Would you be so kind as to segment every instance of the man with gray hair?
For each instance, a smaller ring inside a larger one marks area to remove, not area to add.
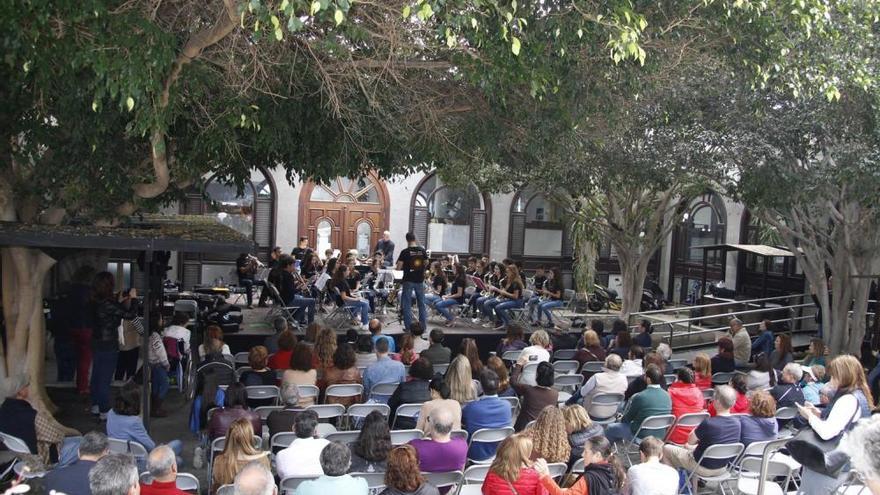
[[[132,456],[125,454],[109,454],[99,460],[89,473],[89,484],[92,495],[140,495],[140,486],[138,482],[138,473],[136,465]]]
[[[109,452],[109,444],[106,434],[92,430],[83,436],[78,449],[78,460],[65,467],[56,468],[46,474],[44,478],[45,487],[47,491],[55,491],[70,495],[91,495],[89,484],[89,473],[98,461]]]
[[[259,462],[253,461],[246,465],[236,476],[234,480],[234,495],[273,495],[277,494],[277,489],[273,475],[264,465]]]
[[[734,358],[736,367],[747,367],[751,356],[751,339],[749,334],[742,321],[737,318],[733,318],[729,321],[730,331],[734,346]]]
[[[322,438],[317,438],[316,429],[318,422],[318,416],[316,412],[311,410],[307,410],[296,414],[293,430],[297,438],[286,448],[276,454],[276,468],[278,476],[282,478],[289,476],[319,476],[322,472],[320,453],[329,442]]]
[[[695,471],[702,476],[716,476],[725,472],[727,464],[731,459],[701,459],[704,452],[709,446],[716,445],[739,443],[741,431],[741,424],[738,418],[730,415],[730,408],[736,403],[737,393],[733,388],[727,385],[717,386],[714,401],[716,416],[705,420],[695,429],[691,433],[685,446],[665,445],[663,453],[663,462],[675,468],[683,468],[689,471]]]
[[[787,363],[783,369],[778,383],[769,392],[777,402],[777,408],[786,407],[796,407],[796,405],[804,405],[805,399],[802,389],[798,385],[803,377],[803,370],[800,364],[796,363]]]
[[[351,456],[349,448],[340,442],[331,442],[326,445],[321,452],[319,460],[324,474],[316,479],[303,482],[296,491],[297,495],[325,495],[330,494],[363,495],[368,494],[368,486],[364,478],[355,478],[347,473],[350,467]]]
[[[566,403],[567,405],[578,404],[583,398],[583,407],[589,409],[593,397],[600,394],[624,394],[628,386],[628,381],[627,377],[619,372],[622,365],[622,358],[616,354],[609,354],[605,360],[603,371],[595,374],[579,389],[578,389]]]
[[[454,422],[453,411],[447,408],[437,408],[432,410],[426,421],[429,425],[430,439],[415,439],[409,442],[418,453],[420,468],[421,472],[436,472],[457,471],[463,469],[467,458],[468,446],[467,442],[462,437],[450,438]]]
[[[163,444],[155,447],[148,455],[146,467],[153,479],[151,483],[147,484],[141,483],[141,495],[188,495],[188,493],[177,488],[176,482],[178,470],[175,453],[171,447]]]
[[[267,416],[266,423],[268,427],[270,438],[277,433],[292,431],[294,423],[297,413],[302,409],[298,408],[299,394],[297,385],[291,382],[285,382],[279,394],[285,409],[273,411]]]

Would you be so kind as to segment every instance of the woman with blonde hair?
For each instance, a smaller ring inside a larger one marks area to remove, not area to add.
[[[561,410],[556,406],[547,406],[541,412],[533,424],[525,429],[524,433],[531,438],[533,443],[532,460],[543,458],[550,463],[569,462],[571,448],[566,430],[566,423]]]
[[[603,429],[601,425],[593,423],[585,409],[579,404],[564,406],[562,412],[565,424],[565,430],[568,435],[568,439],[571,450],[570,458],[568,462],[569,466],[573,465],[576,460],[582,457],[584,447],[588,440],[595,436],[603,434]]]
[[[514,434],[503,441],[498,447],[495,458],[492,463],[482,486],[482,495],[509,495],[514,493],[520,495],[544,495],[546,492],[541,484],[539,474],[532,468],[531,456],[533,445],[532,440],[523,434]]]
[[[606,351],[601,345],[600,339],[596,331],[589,329],[584,332],[583,335],[584,347],[578,350],[574,357],[582,366],[586,362],[598,361],[604,362],[606,355]]]
[[[483,364],[480,359],[478,349],[475,340],[472,338],[464,338],[461,342],[459,348],[459,353],[465,355],[470,363],[472,376],[478,376],[483,367]]]
[[[476,391],[474,386],[470,364],[466,356],[459,354],[452,362],[447,371],[446,378],[446,382],[450,390],[450,398],[457,401],[463,405],[476,399]]]
[[[269,451],[262,451],[253,446],[254,432],[250,422],[243,418],[235,421],[231,424],[226,436],[226,442],[222,453],[214,458],[212,470],[212,493],[215,493],[220,486],[233,483],[235,477],[242,468],[251,462],[257,461],[270,470]]]
[[[530,346],[523,348],[517,361],[518,366],[523,366],[529,363],[536,363],[550,361],[550,353],[551,341],[548,333],[544,330],[538,330],[531,335],[529,339]]]
[[[712,380],[712,374],[711,359],[704,353],[699,353],[694,357],[693,366],[695,374],[695,385],[701,390],[711,389],[713,387]]]
[[[315,367],[318,371],[319,379],[323,376],[323,371],[333,365],[333,357],[337,347],[337,336],[334,330],[327,328],[322,328],[318,332],[314,346],[314,355]]]

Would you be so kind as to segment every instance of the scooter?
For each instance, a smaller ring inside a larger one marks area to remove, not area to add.
[[[589,295],[587,307],[593,312],[597,312],[607,308],[607,309],[615,311],[620,309],[620,305],[618,301],[618,293],[612,289],[603,286],[597,283],[598,284],[594,284],[594,291]]]
[[[664,308],[665,302],[664,293],[657,282],[649,278],[644,284],[642,294],[640,306],[640,311],[645,311],[660,310]]]

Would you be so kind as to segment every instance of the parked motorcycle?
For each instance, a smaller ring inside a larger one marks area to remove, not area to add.
[[[616,310],[620,308],[617,292],[612,289],[608,288],[596,283],[593,292],[589,295],[588,302],[588,307],[590,311],[597,312],[603,309]]]
[[[665,304],[665,296],[663,291],[659,284],[654,279],[647,279],[643,287],[640,308],[641,311],[645,311],[660,310],[664,308]]]

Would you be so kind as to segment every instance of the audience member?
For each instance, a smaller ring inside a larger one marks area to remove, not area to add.
[[[250,421],[244,418],[240,418],[232,422],[226,435],[226,440],[223,451],[214,457],[212,469],[212,486],[214,491],[222,485],[233,483],[240,471],[248,464],[255,461],[263,465],[266,469],[270,468],[269,452],[261,450],[254,446],[254,431]]]
[[[210,325],[205,328],[204,342],[198,348],[199,355],[204,359],[208,354],[205,344],[209,339],[216,339],[220,345],[219,354],[226,356],[231,356],[231,351],[228,345],[223,340],[224,336],[221,327],[217,325]]]
[[[288,329],[288,324],[286,319],[282,317],[276,317],[273,321],[274,334],[266,338],[263,345],[271,355],[279,351],[279,347],[278,341],[281,334]]]
[[[418,457],[415,449],[409,445],[402,445],[394,448],[389,455],[388,469],[385,473],[384,479],[386,487],[379,495],[439,495],[438,489],[429,483],[425,477],[421,474]]]
[[[406,333],[401,337],[400,348],[400,352],[396,354],[391,355],[392,359],[399,361],[406,366],[409,366],[419,358],[419,354],[414,351],[414,346],[415,338],[410,334]]]
[[[120,348],[118,329],[123,320],[133,320],[137,315],[137,292],[134,288],[117,293],[115,289],[115,278],[111,273],[104,271],[97,274],[93,281],[90,304],[92,335],[92,363],[90,389],[93,415],[106,415],[110,408],[111,388]]]
[[[424,439],[416,439],[409,442],[414,447],[418,454],[420,468],[422,472],[441,472],[463,470],[467,457],[468,445],[466,440],[462,438],[452,438],[451,433],[454,426],[455,418],[450,410],[442,409],[435,409],[426,421],[430,426],[430,435]]]
[[[381,472],[386,470],[386,464],[388,453],[392,447],[390,435],[390,430],[385,417],[378,411],[371,411],[364,419],[357,439],[349,445],[351,465],[350,472]]]
[[[629,384],[624,395],[627,401],[636,394],[642,391],[647,387],[647,383],[644,378],[644,372],[641,375],[634,378],[628,377]],[[659,353],[653,351],[646,354],[643,360],[643,367],[646,369],[649,365],[653,364],[658,367],[661,371],[666,369],[666,363],[662,358]],[[659,384],[664,390],[668,387],[667,386],[665,375],[664,375]]]
[[[248,420],[251,424],[253,432],[259,436],[262,435],[262,427],[260,415],[251,410],[247,405],[247,396],[245,386],[239,383],[234,383],[228,387],[225,393],[224,406],[223,408],[214,412],[208,424],[208,435],[210,440],[224,436],[227,436],[227,431],[233,422],[242,418]],[[109,432],[109,421],[108,423],[108,434]]]
[[[281,385],[280,396],[284,409],[271,411],[266,419],[266,424],[268,428],[270,438],[278,433],[292,431],[295,418],[297,413],[302,410],[298,407],[299,399],[299,391],[297,385],[290,383],[286,383]]]
[[[480,373],[480,381],[484,394],[476,400],[466,404],[462,409],[462,424],[471,436],[478,430],[486,428],[497,428],[508,427],[512,425],[512,414],[510,404],[497,396],[498,388],[498,375],[490,369],[486,368]],[[471,444],[468,454],[468,458],[477,461],[487,460],[496,452],[497,444],[479,442]]]
[[[363,382],[365,394],[371,394],[372,387],[378,384],[386,383],[401,384],[405,379],[405,366],[399,362],[392,360],[388,355],[389,352],[388,339],[378,339],[375,345],[376,353],[376,362],[369,366],[363,373]],[[383,399],[380,397],[370,397],[376,400]]]
[[[90,492],[94,495],[139,495],[140,489],[138,471],[132,456],[125,454],[108,454],[97,461],[88,474]]]
[[[672,357],[673,352],[669,344],[663,342],[658,345],[656,351],[661,356],[664,361],[665,365],[664,372],[666,374],[673,374],[675,371],[669,362]]]
[[[66,466],[53,469],[44,476],[44,485],[47,492],[54,491],[68,495],[92,495],[89,486],[89,473],[98,461],[109,453],[109,443],[106,435],[96,431],[91,431],[84,435],[78,447],[78,460]]]
[[[446,374],[446,382],[450,389],[450,397],[463,405],[474,400],[478,395],[473,380],[470,364],[466,356],[459,354],[452,362],[449,367]]]
[[[450,398],[450,393],[449,388],[444,379],[439,376],[435,376],[429,383],[429,388],[431,399],[423,404],[418,417],[416,428],[422,431],[427,436],[431,435],[432,424],[426,420],[433,415],[436,410],[443,409],[453,418],[453,430],[460,430],[462,419],[462,408],[460,403]]]
[[[516,364],[521,366],[525,366],[525,364],[532,363],[546,362],[550,361],[550,353],[548,349],[550,345],[550,338],[548,334],[545,330],[538,330],[532,334],[529,339],[530,345],[522,350]]]
[[[764,319],[759,323],[758,330],[758,335],[751,344],[751,351],[752,357],[762,353],[769,356],[773,350],[774,346],[774,335],[772,329],[772,322],[768,319]]]
[[[425,337],[425,330],[419,322],[414,321],[408,328],[409,333],[412,335],[414,340],[413,347],[414,352],[419,354],[425,351],[429,348],[431,343],[429,339]]]
[[[677,370],[677,380],[668,387],[668,392],[671,399],[671,412],[677,419],[685,414],[689,414],[701,412],[705,410],[705,399],[702,392],[694,382],[695,378],[695,372],[685,367]],[[681,445],[685,444],[691,432],[695,427],[678,425],[669,433],[668,442]]]
[[[612,342],[608,347],[608,352],[611,354],[618,354],[622,359],[626,359],[629,355],[630,349],[633,345],[631,333],[625,322],[619,319],[615,319],[612,324],[612,331],[615,336]]]
[[[639,377],[644,374],[643,361],[645,354],[643,348],[637,345],[631,345],[628,357],[622,364],[620,371],[621,374],[628,377]],[[661,368],[661,375],[663,371]]]
[[[506,326],[506,335],[500,341],[496,349],[496,354],[499,356],[503,356],[505,352],[514,351],[522,351],[527,345],[527,344],[524,338],[524,329],[520,324],[512,323]]]
[[[322,328],[320,324],[316,322],[313,322],[306,327],[305,333],[302,340],[307,343],[314,344],[317,342],[317,337],[319,333]]]
[[[711,369],[713,373],[727,373],[734,372],[736,368],[734,356],[734,345],[732,340],[728,337],[723,337],[718,340],[718,352],[711,360]]]
[[[840,447],[850,458],[852,470],[857,473],[866,486],[870,490],[872,495],[880,495],[880,415],[875,414],[870,419],[860,421],[841,442]]]
[[[628,381],[626,377],[618,372],[623,362],[618,354],[611,354],[606,357],[603,371],[595,374],[565,402],[569,405],[582,402],[585,409],[589,410],[590,405],[593,397],[600,394],[624,394],[628,386]]]
[[[694,382],[698,389],[703,390],[707,390],[713,388],[712,379],[712,374],[711,359],[704,353],[698,353],[694,358],[693,362],[694,378]]]
[[[295,335],[290,330],[286,330],[279,334],[278,341],[278,349],[273,355],[269,357],[268,364],[271,369],[276,370],[285,370],[289,368],[292,354],[297,341]]]
[[[601,342],[599,336],[596,331],[589,329],[583,333],[583,347],[576,352],[574,359],[578,361],[581,366],[586,362],[599,361],[605,361],[606,355],[605,349],[601,346]]]
[[[294,431],[296,438],[288,447],[278,452],[275,457],[277,474],[282,479],[289,476],[318,476],[323,473],[320,461],[321,450],[330,443],[325,439],[316,437],[316,429],[318,422],[318,414],[310,409],[297,414],[294,421]]]
[[[389,352],[393,353],[396,352],[396,346],[393,337],[382,334],[383,324],[377,319],[373,319],[369,321],[369,329],[374,347],[376,346],[377,342],[381,339],[388,341],[388,346]]]
[[[641,463],[631,466],[627,472],[625,485],[622,493],[629,495],[677,495],[679,491],[679,475],[676,470],[661,462],[663,451],[663,442],[653,437],[647,437],[640,443],[639,448]]]
[[[747,386],[749,391],[751,391],[767,389],[776,385],[776,373],[771,364],[769,358],[762,354],[755,357],[755,368],[749,371],[747,377]]]
[[[531,465],[532,440],[522,434],[514,434],[503,441],[498,447],[496,456],[483,483],[482,490],[483,495],[508,495],[512,494],[525,495],[542,495],[546,493],[541,483],[539,474]]]
[[[743,367],[748,365],[751,355],[751,340],[749,334],[742,321],[736,318],[732,318],[729,322],[730,329],[730,333],[732,337],[734,359],[736,367]]]
[[[359,335],[356,339],[356,366],[359,368],[364,369],[376,362],[376,356],[371,337],[365,334],[363,335]]]
[[[548,405],[557,406],[559,391],[552,387],[555,380],[555,373],[551,363],[544,361],[538,363],[535,380],[537,385],[529,385],[519,382],[522,374],[522,367],[518,365],[514,368],[511,385],[520,397],[521,408],[514,427],[517,432],[522,431],[528,423],[536,419],[542,410]]]
[[[803,371],[802,366],[796,363],[788,363],[782,370],[779,382],[769,391],[775,401],[777,408],[788,407],[796,407],[796,405],[803,405],[805,400],[804,394],[799,385],[803,377]]]
[[[321,451],[319,460],[323,475],[314,480],[304,481],[296,490],[296,495],[326,495],[330,494],[343,495],[367,495],[369,491],[367,483],[363,478],[357,478],[350,475],[351,458],[349,448],[338,442],[330,442]]]
[[[747,394],[748,390],[745,374],[737,373],[730,379],[729,385],[734,389],[736,396],[735,402],[730,411],[731,414],[749,414],[749,406]],[[708,411],[712,417],[716,415],[716,409],[714,401],[709,404]]]
[[[751,414],[738,416],[741,422],[741,431],[740,442],[747,446],[754,442],[766,441],[776,439],[778,432],[778,424],[775,418],[776,410],[776,403],[772,396],[766,391],[760,390],[752,393],[749,399],[749,405]]]
[[[278,490],[274,478],[270,470],[261,461],[253,461],[244,466],[234,479],[233,489],[234,495],[278,495]]]
[[[824,366],[820,365],[814,365],[809,367],[803,366],[803,380],[805,383],[802,391],[804,395],[805,401],[815,405],[821,405],[820,392],[825,385],[823,382],[826,371]]]
[[[140,487],[141,491],[141,495],[190,495],[182,490],[178,489],[176,483],[178,468],[174,451],[168,445],[159,445],[148,455],[146,467],[149,473],[152,477],[152,482],[148,484],[141,483]]]
[[[565,423],[565,428],[571,450],[571,454],[568,463],[569,466],[582,457],[585,444],[591,437],[603,435],[603,429],[602,425],[593,423],[586,411],[582,406],[575,404],[562,407],[562,411]]]
[[[291,383],[300,386],[306,385],[311,386],[317,385],[317,371],[314,367],[314,346],[303,342],[296,344],[290,358],[289,369],[285,370],[282,377],[282,384]],[[311,396],[300,395],[300,400],[298,405],[302,408],[315,404],[315,398]]]
[[[446,364],[450,363],[451,357],[451,350],[443,345],[444,335],[443,331],[439,329],[433,329],[430,333],[430,346],[426,349],[420,352],[420,356],[426,358],[433,364]]]
[[[774,349],[769,355],[770,363],[773,369],[780,371],[789,363],[793,362],[792,346],[790,334],[779,334],[774,341]]]
[[[607,425],[605,433],[608,441],[612,443],[631,440],[639,430],[643,421],[648,417],[653,416],[669,414],[672,406],[669,394],[660,387],[659,383],[663,375],[661,370],[655,365],[650,365],[645,372],[645,377],[647,388],[633,397],[619,423],[614,423]],[[640,432],[638,438],[642,439],[648,436],[656,436],[662,439],[667,432],[663,431],[650,430]]]
[[[475,339],[467,337],[469,338],[463,338],[459,347],[459,354],[465,356],[470,364],[472,376],[478,376],[483,367],[483,364],[480,359],[477,345]]]
[[[805,366],[810,366],[817,365],[826,366],[826,347],[823,340],[820,338],[811,338],[808,350],[804,357],[802,364]]]
[[[277,381],[276,373],[268,367],[268,350],[263,346],[258,345],[251,348],[248,354],[248,363],[251,369],[241,373],[239,381],[246,386],[275,385]]]
[[[327,369],[333,366],[333,358],[338,346],[338,339],[335,331],[330,328],[321,328],[318,333],[314,346],[313,359],[313,363],[317,372],[317,379],[319,383],[323,383],[324,379],[324,374]]]
[[[331,385],[344,384],[358,384],[362,383],[361,373],[356,366],[356,356],[354,350],[350,344],[343,342],[336,349],[333,355],[333,365],[324,371],[324,381],[325,389]],[[341,404],[346,407],[360,401],[360,397],[337,397],[331,396],[326,398],[325,403],[332,404]]]
[[[496,355],[494,355],[489,357],[486,366],[496,372],[499,378],[499,397],[511,397],[516,396],[516,393],[510,385],[510,380],[507,367],[502,359]]]
[[[653,329],[651,322],[645,318],[639,321],[638,332],[634,340],[634,344],[638,345],[645,349],[651,349],[653,345],[652,337]]]
[[[551,463],[566,463],[570,460],[571,448],[562,411],[555,404],[544,408],[539,414],[535,421],[522,432],[532,440],[533,444],[531,459],[535,460],[542,458]]]
[[[163,337],[169,337],[179,341],[183,341],[183,353],[189,353],[191,348],[191,331],[186,328],[190,318],[188,313],[182,312],[175,312],[172,317],[170,325],[164,329],[163,334],[162,332]]]
[[[411,429],[416,427],[416,418],[403,416],[396,417],[396,409],[403,404],[420,404],[432,399],[429,388],[429,383],[434,374],[432,365],[426,358],[420,358],[413,363],[409,369],[410,380],[401,383],[387,401],[391,411],[388,419],[389,425],[393,425],[395,429]]]
[[[741,424],[738,418],[730,415],[730,409],[735,403],[737,399],[737,393],[731,386],[721,385],[716,388],[714,403],[717,413],[714,417],[707,418],[691,433],[685,446],[665,445],[663,451],[663,461],[675,468],[682,468],[706,477],[717,476],[724,472],[730,459],[702,459],[703,452],[711,445],[738,443],[741,436]]]
[[[124,386],[115,400],[114,406],[107,415],[106,429],[108,437],[121,440],[138,442],[149,452],[156,448],[156,443],[151,437],[145,428],[141,416],[141,387],[132,382]],[[178,440],[173,440],[167,443],[178,458],[178,465],[182,464],[181,454],[182,450],[182,442]]]
[[[552,495],[568,494],[573,495],[608,494],[618,493],[623,486],[626,474],[620,461],[614,453],[612,445],[605,437],[597,436],[589,439],[585,446],[583,456],[585,466],[583,474],[579,477],[572,487],[564,490],[560,488],[550,475],[546,460],[540,458],[535,464],[535,469],[539,472],[541,485]]]

